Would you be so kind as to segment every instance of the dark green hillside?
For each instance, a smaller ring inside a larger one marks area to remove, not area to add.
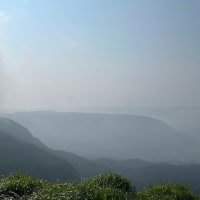
[[[44,150],[38,148],[33,145],[19,141],[12,136],[6,134],[0,131],[0,158],[1,156],[0,173],[3,174],[7,174],[10,172],[18,170],[27,172],[31,175],[49,180],[54,180],[58,179],[62,180],[71,179],[75,179],[79,177],[75,169],[65,161],[60,158],[50,154]]]
[[[16,122],[10,119],[4,118],[0,118],[0,131],[9,134],[7,135],[11,135],[17,139],[23,142],[30,143],[35,145],[39,147],[40,147],[44,146],[39,139],[38,139],[34,137],[33,136],[28,129]]]
[[[51,149],[46,146],[40,140],[36,138],[31,134],[29,130],[12,120],[5,118],[0,118],[0,131],[1,133],[5,133],[5,137],[6,136],[13,140],[17,140],[17,143],[24,143],[22,144],[26,146],[27,149],[27,146],[38,150],[39,154],[41,152],[46,153],[52,157],[56,157],[55,158],[63,161],[68,163],[73,166],[80,175],[82,177],[90,177],[95,175],[101,172],[106,171],[103,166],[99,166],[99,164],[92,161],[76,155],[72,153],[61,151]],[[20,158],[12,160],[13,164],[14,163]],[[4,143],[1,148],[6,147],[8,146]],[[37,157],[38,161],[42,155],[38,155]],[[52,163],[56,159],[49,159]],[[19,150],[18,148],[15,153],[19,153],[20,148]],[[30,151],[28,150],[24,152],[28,153]],[[13,141],[14,144],[16,145],[16,141]],[[0,143],[0,144],[3,143],[3,139]],[[6,152],[9,150],[7,149],[4,151]],[[47,156],[45,160],[48,159],[48,156]],[[37,154],[37,152],[34,153]]]
[[[74,166],[79,173],[81,177],[82,178],[86,178],[94,176],[100,173],[108,171],[109,169],[107,166],[99,164],[99,163],[93,160],[90,160],[76,155],[68,152],[62,151],[57,151],[50,149],[48,149],[48,151],[55,155],[64,159],[68,162],[73,166]]]
[[[49,180],[54,180],[61,179],[59,180],[75,179],[79,178],[78,173],[67,161],[50,153],[43,149],[36,146],[36,145],[26,142],[21,141],[32,137],[31,136],[27,130],[16,123],[10,120],[0,118],[0,156],[1,160],[0,167],[0,174],[7,174],[11,172],[16,170],[23,171],[37,177]]]

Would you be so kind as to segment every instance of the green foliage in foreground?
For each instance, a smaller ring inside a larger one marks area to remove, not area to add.
[[[147,200],[145,199],[152,200],[199,200],[199,198],[192,193],[186,186],[178,184],[163,184],[150,186],[142,191],[137,192],[129,180],[117,174],[113,174],[109,173],[99,175],[94,178],[88,179],[80,182],[64,183],[60,182],[52,183],[30,177],[22,173],[14,173],[7,177],[0,179],[0,200],[55,200]]]
[[[195,195],[191,192],[187,186],[179,184],[161,184],[157,185],[152,185],[140,192],[138,192],[138,199],[143,200],[149,199],[156,200],[200,200],[200,198]]]

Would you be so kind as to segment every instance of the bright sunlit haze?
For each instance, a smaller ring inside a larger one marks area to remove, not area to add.
[[[199,84],[200,64],[200,20],[200,0],[166,0],[160,1],[154,0],[150,1],[146,0],[107,1],[77,0],[70,1],[58,0],[0,0],[0,109],[20,109],[24,110],[41,109],[53,110],[70,109],[82,107],[129,107],[146,106],[167,107],[188,106],[200,106]]]

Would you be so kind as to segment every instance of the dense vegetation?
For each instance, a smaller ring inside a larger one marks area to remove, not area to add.
[[[45,200],[49,199],[54,200],[67,200],[65,199],[74,200],[82,200],[84,199],[91,200],[144,200],[148,199],[155,200],[199,200],[200,198],[191,192],[186,186],[178,184],[167,184],[153,185],[148,187],[141,191],[136,191],[129,180],[117,174],[113,174],[109,173],[105,174],[101,174],[93,178],[88,179],[78,182],[56,182],[52,183],[39,179],[33,178],[25,174],[21,173],[14,173],[9,176],[0,178],[0,199],[11,200]]]

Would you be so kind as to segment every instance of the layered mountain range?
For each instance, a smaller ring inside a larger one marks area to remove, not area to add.
[[[186,164],[192,159],[188,157],[187,163],[180,158],[187,158],[185,152],[192,154],[198,147],[193,139],[188,140],[187,136],[182,135],[161,121],[139,116],[107,115],[97,114],[63,113],[39,113],[19,113],[6,116],[21,122],[23,126],[13,120],[6,118],[0,118],[0,155],[1,159],[0,170],[2,176],[14,171],[23,171],[33,176],[49,180],[67,180],[71,179],[75,180],[93,176],[99,173],[110,171],[119,173],[128,176],[136,186],[141,187],[145,185],[161,182],[182,182],[188,184],[195,191],[199,192],[200,179],[198,174],[200,174],[200,165],[196,164]],[[82,151],[86,154],[90,149],[93,154],[97,153],[95,159],[84,158],[83,156],[74,154]],[[87,140],[86,135],[91,137],[87,143],[88,147],[80,144],[83,139],[83,143]],[[73,146],[80,150],[73,152],[66,151],[69,147],[72,148]],[[72,144],[72,136],[79,141],[79,146],[75,141]],[[187,152],[187,144],[194,147]],[[110,153],[108,147],[109,143],[112,146]],[[39,140],[44,137],[48,138],[44,141]],[[164,161],[165,158],[171,159],[171,163],[169,160]],[[53,138],[55,143],[50,144]],[[58,143],[63,143],[60,147]],[[148,147],[142,146],[150,144]],[[101,135],[98,138],[97,133]],[[148,162],[143,159],[147,158]],[[40,139],[36,138],[40,135]],[[87,148],[87,152],[83,147]],[[163,160],[159,158],[163,156]],[[192,141],[194,143],[188,144]],[[38,130],[37,134],[34,133]]]
[[[128,159],[137,158],[156,162],[165,161],[200,161],[199,156],[199,140],[192,136],[186,135],[174,129],[164,122],[150,117],[135,115],[103,114],[76,113],[46,112],[24,112],[6,115],[6,117],[10,118],[21,124],[30,130],[32,134],[43,142],[49,147],[74,153],[78,155],[93,159],[106,157],[120,159]]]

